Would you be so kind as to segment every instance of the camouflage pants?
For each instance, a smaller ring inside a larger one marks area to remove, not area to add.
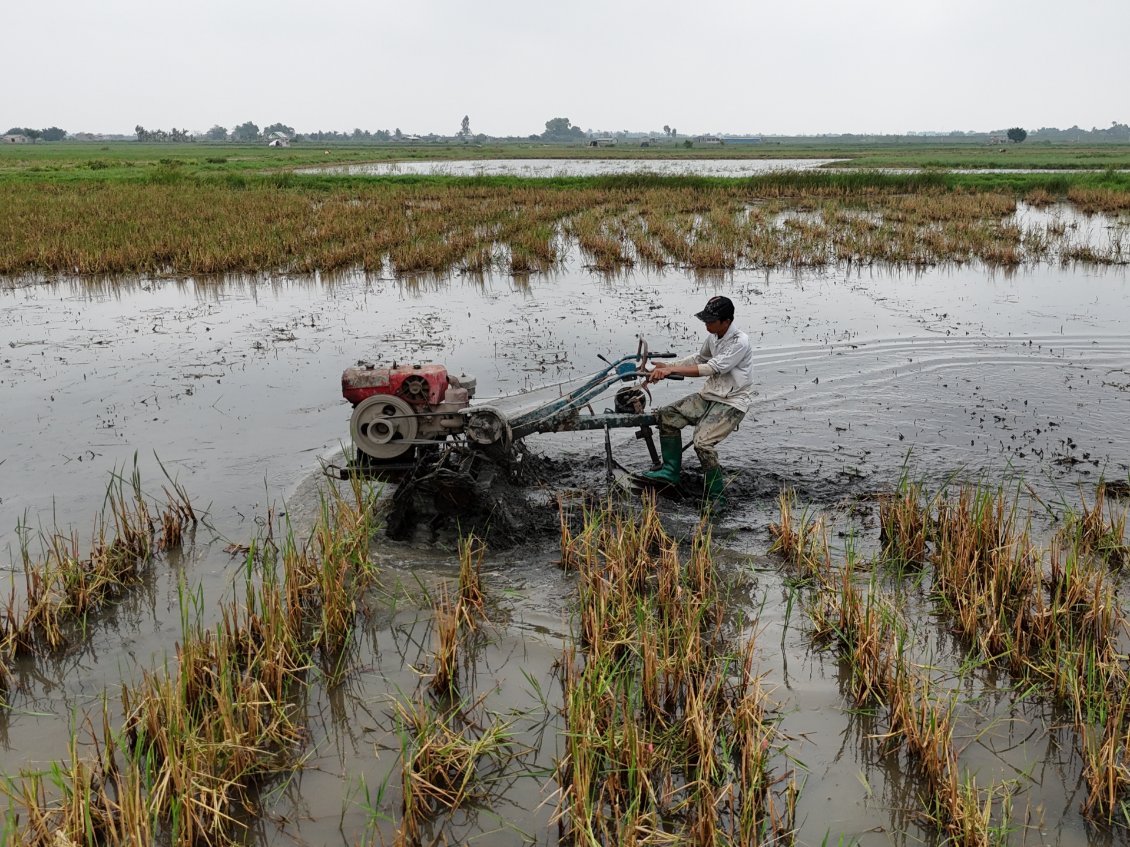
[[[703,469],[715,468],[719,465],[715,446],[736,430],[744,417],[745,413],[727,404],[708,401],[699,394],[691,394],[658,410],[661,436],[678,435],[681,429],[689,425],[694,425],[693,445]]]

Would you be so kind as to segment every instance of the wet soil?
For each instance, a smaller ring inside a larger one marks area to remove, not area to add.
[[[163,465],[210,514],[183,556],[161,563],[151,580],[92,626],[90,640],[58,661],[22,663],[0,727],[0,759],[7,774],[63,755],[72,714],[99,710],[103,692],[114,702],[120,683],[170,658],[179,633],[177,577],[200,586],[210,609],[232,588],[242,561],[223,550],[261,532],[270,505],[301,528],[317,508],[321,462],[339,461],[351,411],[340,395],[340,371],[358,360],[438,361],[477,377],[480,402],[601,370],[597,356],[632,353],[641,334],[654,348],[690,353],[702,343],[702,326],[692,316],[714,292],[736,301],[739,325],[753,340],[758,394],[746,422],[720,448],[733,504],[715,526],[716,556],[740,607],[757,614],[758,656],[806,779],[800,801],[801,839],[906,844],[935,838],[915,810],[917,784],[900,760],[874,744],[875,719],[850,710],[838,661],[812,650],[766,535],[782,487],[835,514],[863,551],[875,543],[874,494],[892,488],[904,471],[935,489],[954,479],[1022,482],[1053,512],[1088,495],[1100,476],[1125,481],[1130,467],[1130,284],[1124,272],[1040,266],[994,275],[974,267],[908,272],[873,269],[788,274],[747,272],[704,278],[673,271],[604,277],[584,270],[574,251],[565,271],[547,277],[403,281],[376,277],[106,282],[78,280],[0,290],[0,545],[4,562],[18,562],[21,523],[34,531],[73,527],[83,536],[101,504],[110,472],[138,464],[147,489],[159,496]],[[550,769],[559,744],[553,667],[569,631],[571,578],[559,570],[553,534],[562,497],[604,491],[603,435],[575,433],[532,437],[526,446],[546,459],[539,482],[506,490],[524,543],[490,552],[485,566],[493,626],[473,657],[474,682],[490,709],[513,716],[529,751],[518,775],[488,805],[447,824],[447,838],[502,844],[554,844]],[[373,552],[385,573],[354,658],[357,670],[342,687],[310,686],[310,758],[299,776],[270,799],[272,812],[248,838],[259,843],[355,843],[372,817],[363,799],[394,771],[399,742],[387,698],[416,687],[430,650],[432,620],[424,590],[458,573],[449,532],[377,540]],[[1079,815],[1078,754],[1053,711],[984,673],[963,694],[973,706],[962,740],[963,762],[987,779],[1017,778],[1028,823],[1015,843],[1078,843],[1125,839],[1086,827]],[[689,453],[685,497],[663,501],[671,530],[688,535],[697,524],[696,463]],[[962,652],[923,603],[919,617],[924,648],[959,663]],[[612,434],[615,456],[629,468],[648,464],[644,446],[626,429]],[[399,798],[395,776],[377,811],[396,818]],[[668,402],[690,388],[673,382],[655,387],[654,402]]]

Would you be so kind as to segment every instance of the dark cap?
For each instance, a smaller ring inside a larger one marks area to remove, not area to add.
[[[729,298],[722,296],[715,296],[709,299],[704,309],[694,316],[705,322],[721,320],[733,319],[735,313],[734,304]]]

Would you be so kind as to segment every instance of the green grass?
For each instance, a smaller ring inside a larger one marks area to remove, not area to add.
[[[1097,145],[1009,144],[1004,147],[975,144],[888,144],[766,143],[759,145],[684,148],[680,145],[643,148],[633,145],[605,148],[532,142],[485,145],[436,144],[330,145],[305,142],[286,148],[224,143],[166,144],[121,142],[66,142],[0,146],[0,180],[17,179],[64,181],[147,179],[153,173],[175,172],[184,177],[251,174],[314,166],[391,162],[547,158],[616,159],[845,159],[836,169],[915,168],[1122,169],[1130,169],[1130,145],[1117,144]]]

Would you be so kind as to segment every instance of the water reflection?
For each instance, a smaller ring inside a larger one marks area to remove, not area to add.
[[[512,159],[497,160],[423,161],[336,166],[299,169],[298,174],[313,174],[374,175],[503,176],[543,178],[614,175],[619,174],[645,174],[742,177],[778,171],[814,169],[840,161],[836,159]]]

